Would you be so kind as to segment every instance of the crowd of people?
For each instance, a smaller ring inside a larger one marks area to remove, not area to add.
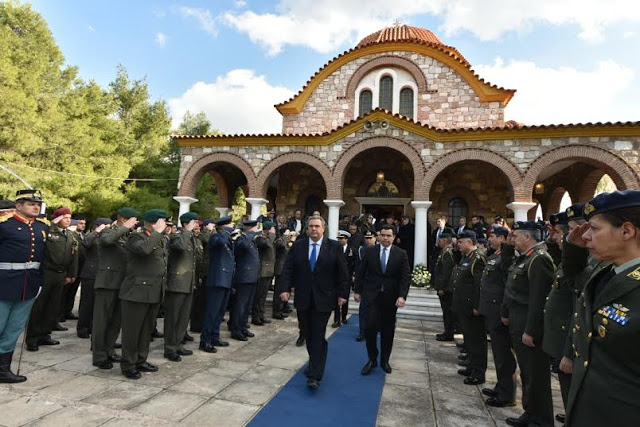
[[[310,388],[317,388],[324,374],[327,352],[325,329],[333,311],[333,328],[348,322],[349,295],[360,304],[358,341],[366,341],[367,362],[360,373],[367,375],[379,365],[389,375],[397,311],[408,298],[415,232],[409,217],[343,216],[336,241],[325,237],[325,221],[317,211],[306,217],[297,209],[290,218],[271,211],[255,220],[244,217],[237,226],[229,216],[213,220],[199,218],[195,212],[184,213],[174,225],[166,211],[153,209],[142,214],[129,206],[119,209],[112,217],[95,219],[88,230],[86,220],[63,207],[54,211],[47,220],[40,215],[42,197],[36,190],[20,190],[13,201],[0,201],[0,383],[23,382],[27,377],[12,372],[11,365],[19,336],[24,330],[26,351],[38,351],[40,346],[60,345],[53,332],[66,330],[64,321],[76,318],[72,312],[77,290],[81,291],[76,335],[90,340],[94,366],[111,370],[117,362],[125,378],[138,379],[142,372],[156,372],[159,368],[147,361],[150,341],[164,337],[164,357],[175,363],[194,353],[186,345],[194,339],[187,331],[200,333],[199,350],[212,353],[231,344],[221,338],[220,329],[226,317],[231,339],[245,342],[256,335],[248,329],[288,317],[293,294],[299,329],[298,346],[306,345],[310,360],[305,370]],[[640,327],[634,316],[640,305],[640,191],[604,193],[585,204],[575,205],[550,217],[550,223],[518,220],[510,228],[501,216],[488,226],[482,216],[473,216],[469,226],[463,216],[453,228],[441,214],[430,236],[432,283],[442,306],[444,331],[436,336],[437,341],[454,341],[454,333],[463,334],[458,361],[464,385],[484,384],[488,357],[488,334],[497,376],[496,387],[482,389],[490,406],[501,407],[516,405],[516,368],[521,372],[523,416],[505,420],[510,426],[554,425],[550,372],[557,372],[566,413],[555,418],[572,426],[600,425],[611,418],[631,425],[640,414],[636,397],[639,390],[640,348],[637,341]],[[271,315],[267,315],[267,296],[272,287]],[[164,317],[163,334],[157,328],[157,317]]]

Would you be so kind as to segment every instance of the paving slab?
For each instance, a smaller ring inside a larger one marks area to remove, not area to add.
[[[459,414],[460,413],[441,411],[436,411],[437,427],[493,427],[496,425],[491,418],[477,417]]]
[[[483,418],[490,418],[490,415],[487,410],[483,400],[477,392],[475,396],[464,395],[438,391],[433,393],[433,399],[435,408],[437,413],[441,411],[450,412],[460,415],[465,416]]]
[[[100,412],[85,408],[65,407],[57,411],[44,417],[33,423],[29,424],[30,427],[48,427],[53,426],[76,427],[88,427],[99,426],[113,418],[112,415],[100,413]]]
[[[100,392],[104,391],[121,382],[114,380],[85,375],[75,377],[67,381],[52,385],[40,390],[40,394],[48,396],[62,398],[69,400],[81,400]]]
[[[408,371],[405,371],[395,368],[392,373],[385,376],[385,384],[392,384],[427,389],[431,389],[429,373],[420,373]]]
[[[254,364],[232,360],[221,359],[216,361],[212,366],[204,371],[203,372],[207,374],[211,373],[215,375],[224,376],[234,378],[238,378],[254,366]]]
[[[0,405],[0,425],[10,427],[19,426],[36,420],[49,414],[62,409],[62,405],[50,401],[43,397],[20,397],[20,398],[6,402]]]
[[[240,379],[244,381],[257,382],[274,385],[282,386],[288,382],[291,377],[295,374],[295,371],[274,367],[259,365],[257,365],[245,373]]]
[[[169,389],[175,391],[195,394],[207,397],[212,397],[219,393],[236,380],[236,378],[217,375],[207,372],[201,372],[195,374],[176,384],[172,385]]]
[[[436,427],[434,413],[431,405],[414,406],[408,407],[392,402],[388,402],[383,399],[380,404],[376,425],[380,427]]]
[[[51,367],[40,369],[29,374],[27,382],[7,385],[7,389],[18,393],[32,392],[49,386],[55,384],[66,382],[78,375],[77,373],[61,370],[60,370]]]
[[[182,424],[198,426],[209,425],[213,424],[212,420],[215,420],[215,427],[237,427],[244,426],[254,415],[260,408],[259,406],[248,405],[224,400],[214,399],[206,403],[192,413],[182,421]],[[287,424],[286,419],[282,423]]]
[[[217,398],[250,405],[261,405],[269,401],[274,394],[280,389],[281,386],[269,384],[239,380],[238,380],[226,388],[216,396]]]
[[[138,405],[143,402],[160,393],[163,389],[156,387],[151,387],[135,383],[132,379],[128,382],[122,382],[117,384],[102,392],[93,395],[83,400],[83,402],[104,406],[114,409],[129,409]]]
[[[186,417],[207,401],[208,399],[205,397],[187,393],[170,390],[165,390],[142,403],[134,408],[133,411],[168,420],[168,421],[177,422]]]

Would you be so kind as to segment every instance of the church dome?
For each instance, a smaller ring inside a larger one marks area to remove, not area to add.
[[[428,29],[410,26],[402,24],[382,29],[367,36],[358,43],[357,47],[361,47],[372,44],[390,42],[405,42],[409,41],[414,42],[424,42],[446,46],[435,34]]]

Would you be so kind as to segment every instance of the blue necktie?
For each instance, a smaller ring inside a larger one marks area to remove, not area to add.
[[[381,264],[383,275],[386,271],[387,257],[387,252],[386,254],[387,248],[383,248],[381,258]]]
[[[312,250],[309,262],[310,262],[310,267],[312,271],[314,271],[316,263],[317,257],[317,243],[312,243]]]

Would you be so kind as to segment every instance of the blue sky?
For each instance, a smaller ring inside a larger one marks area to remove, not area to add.
[[[455,47],[469,60],[478,74],[494,84],[518,91],[506,111],[506,118],[530,124],[537,124],[640,120],[640,4],[630,0],[539,0],[535,2],[519,0],[372,0],[368,1],[306,0],[127,1],[115,0],[108,2],[35,0],[32,7],[44,16],[69,64],[79,66],[82,78],[93,79],[105,86],[114,79],[117,64],[122,63],[134,79],[146,76],[153,98],[167,100],[177,123],[186,110],[206,112],[214,127],[230,133],[279,132],[281,125],[280,116],[272,106],[287,99],[301,88],[312,74],[332,58],[355,45],[363,37],[396,21],[430,29],[446,43]]]

